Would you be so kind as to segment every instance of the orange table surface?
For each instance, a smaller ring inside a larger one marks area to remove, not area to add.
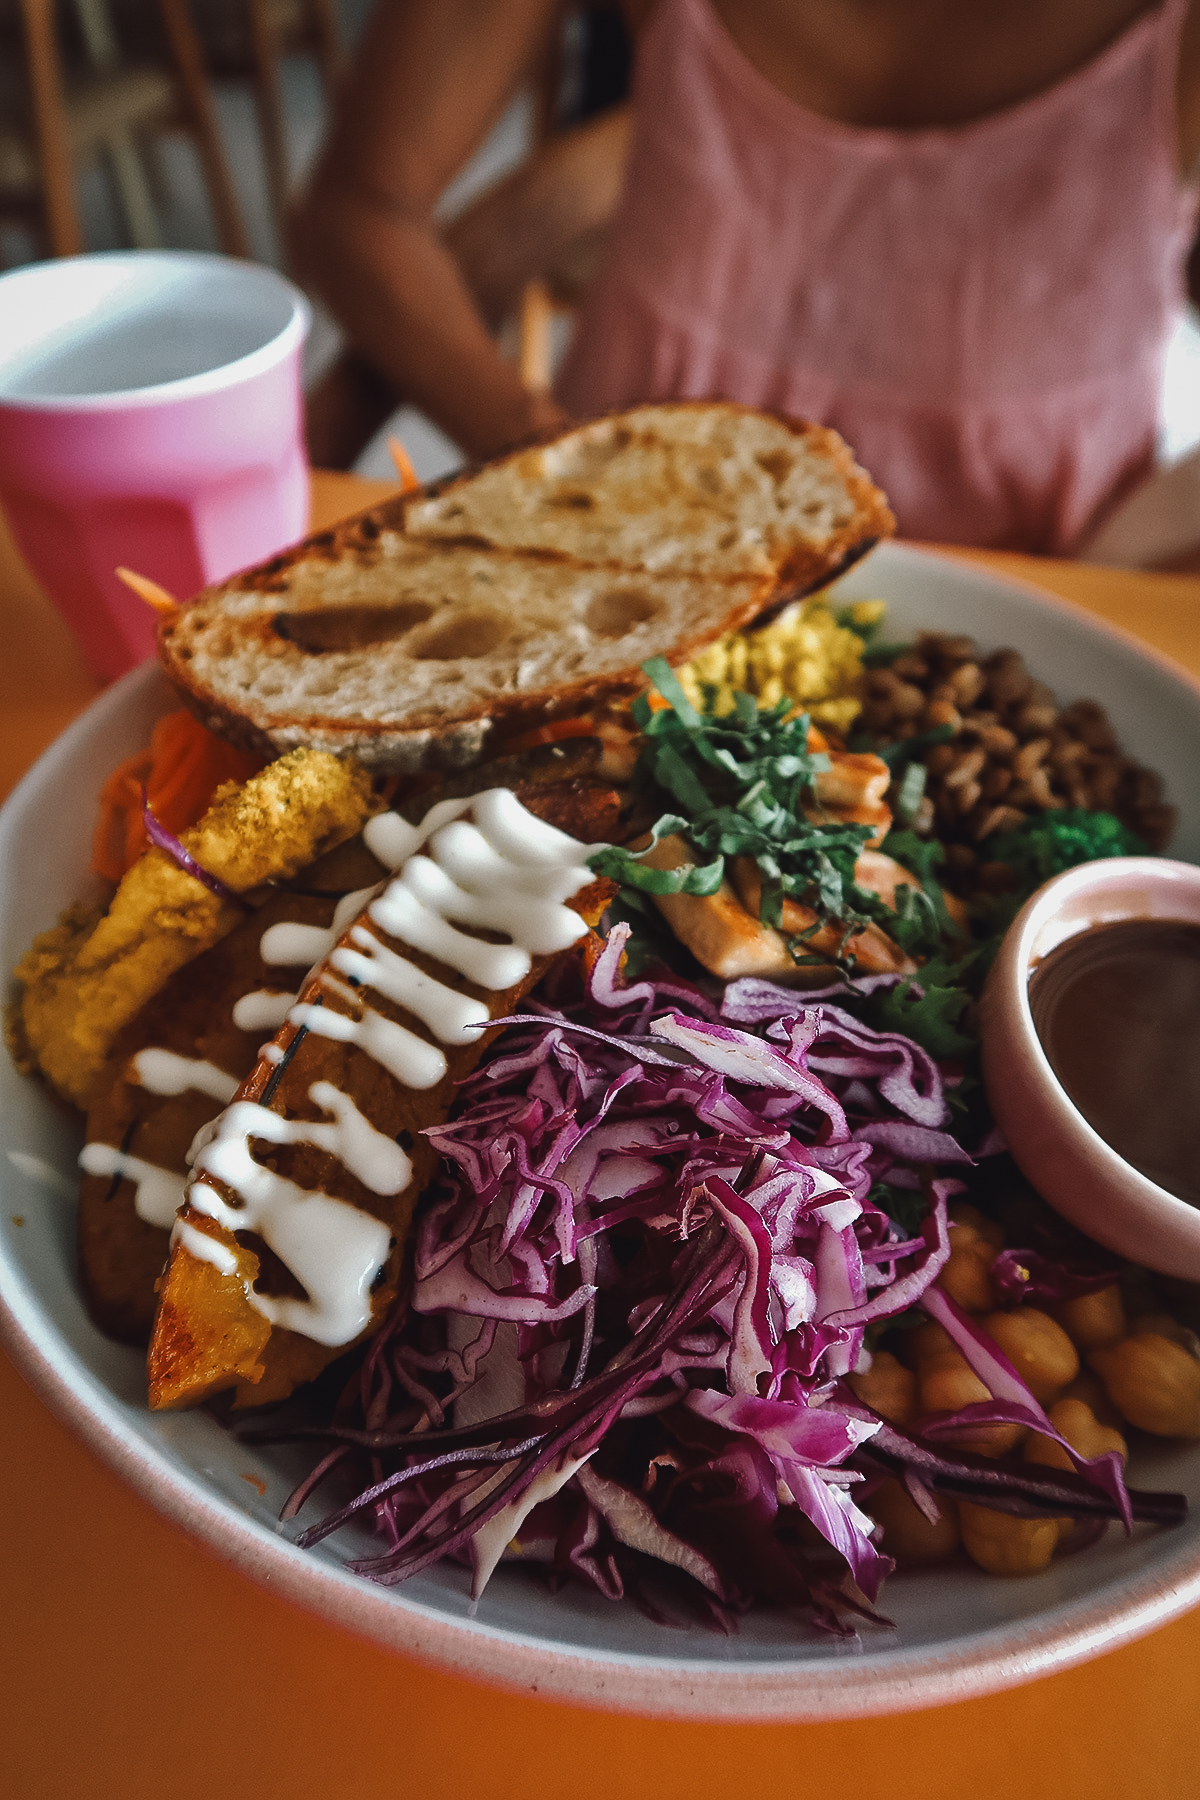
[[[869,1792],[905,1800],[1190,1800],[1200,1789],[1200,1610],[1091,1664],[977,1701],[889,1718],[815,1725],[708,1725],[622,1718],[490,1690],[415,1664],[311,1617],[234,1571],[159,1516],[74,1439],[0,1356],[0,1793],[12,1800],[228,1800],[368,1800],[372,1797],[610,1800],[648,1790],[661,1800]],[[0,525],[0,794],[98,691],[71,638],[17,558]],[[1035,582],[1138,636],[1200,676],[1200,578],[1135,574],[971,551],[970,559]],[[314,477],[314,522],[327,523],[391,490],[347,476]]]

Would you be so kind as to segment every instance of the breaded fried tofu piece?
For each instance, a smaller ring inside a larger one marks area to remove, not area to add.
[[[79,1215],[80,1268],[91,1317],[113,1338],[144,1346],[148,1342],[157,1302],[156,1285],[167,1260],[171,1225],[189,1176],[186,1155],[197,1132],[217,1114],[253,1068],[262,1042],[271,1036],[283,1012],[270,1013],[294,998],[315,956],[306,934],[328,929],[343,895],[372,887],[386,874],[358,835],[301,872],[296,891],[279,891],[224,939],[176,973],[119,1034],[89,1112]],[[275,927],[303,926],[292,951]]]
[[[229,933],[245,917],[240,907],[220,899],[162,850],[150,847],[124,877],[108,911],[81,942],[64,939],[62,926],[36,940],[14,972],[23,989],[16,1038],[19,1047],[66,1100],[86,1109],[117,1034],[176,971]],[[194,860],[236,894],[248,893],[268,881],[287,880],[328,849],[354,835],[377,806],[369,775],[356,765],[320,751],[298,750],[276,761],[243,785],[223,788],[200,823],[180,836]]]

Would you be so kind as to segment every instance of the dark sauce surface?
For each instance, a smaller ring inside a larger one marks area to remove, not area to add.
[[[1034,1025],[1054,1072],[1083,1117],[1126,1161],[1178,1198],[1200,1205],[1200,925],[1151,919],[1127,921],[1087,931],[1055,949],[1036,969],[1028,989]]]

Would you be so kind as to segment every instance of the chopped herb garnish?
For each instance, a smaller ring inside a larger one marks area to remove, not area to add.
[[[764,709],[749,695],[737,693],[734,712],[718,718],[710,709],[698,713],[665,661],[655,658],[643,667],[666,706],[655,708],[644,694],[634,703],[633,716],[645,739],[634,784],[655,798],[672,800],[680,810],[663,815],[655,826],[654,841],[671,834],[684,834],[696,852],[696,863],[671,871],[647,869],[640,859],[647,853],[608,848],[593,858],[591,867],[629,887],[652,893],[714,893],[731,858],[752,858],[761,878],[760,920],[778,929],[786,898],[808,906],[820,919],[860,927],[871,919],[890,923],[894,916],[879,898],[855,885],[854,865],[873,828],[868,825],[812,822],[804,813],[804,798],[815,808],[814,779],[831,766],[827,755],[808,750],[809,716],[793,713],[787,699]]]

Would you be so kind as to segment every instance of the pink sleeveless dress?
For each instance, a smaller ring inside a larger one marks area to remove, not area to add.
[[[904,536],[1068,554],[1152,467],[1164,349],[1183,300],[1183,265],[1195,221],[1196,197],[1176,175],[1175,81],[1178,40],[1188,0],[1166,0],[1065,81],[1018,105],[958,128],[902,131],[852,128],[809,113],[784,97],[745,59],[705,0],[662,0],[640,42],[635,94],[636,129],[622,208],[604,269],[585,303],[557,393],[577,417],[651,398],[724,397],[804,416],[837,427],[888,494]]]

